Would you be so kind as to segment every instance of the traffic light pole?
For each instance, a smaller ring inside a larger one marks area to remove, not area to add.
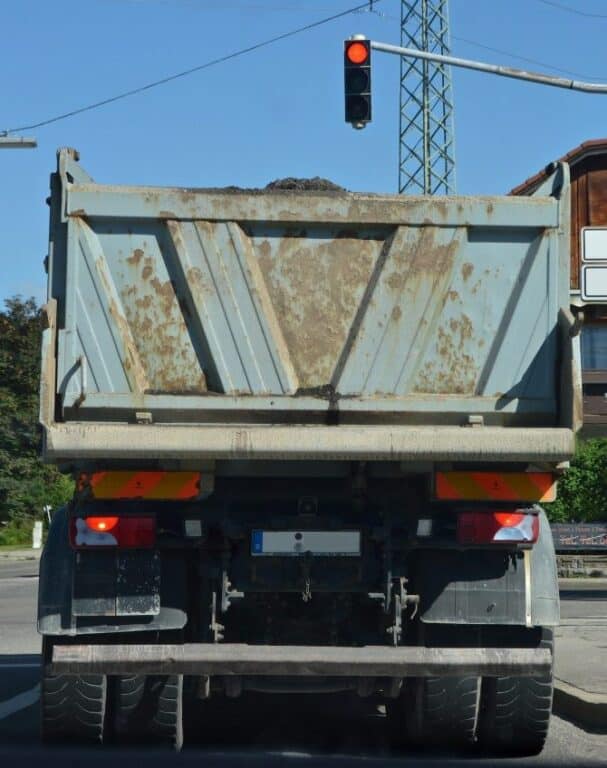
[[[416,49],[402,47],[375,41],[371,41],[371,48],[383,52],[403,56],[417,58],[496,75],[570,90],[601,94],[607,94],[607,84],[599,83],[591,83],[538,73],[530,72],[524,70],[438,54]]]

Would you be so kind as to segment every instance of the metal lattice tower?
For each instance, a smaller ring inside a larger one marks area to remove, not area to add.
[[[401,58],[399,173],[399,192],[413,194],[453,194],[455,190],[455,166],[452,121],[453,106],[450,70],[447,65],[405,57]],[[449,29],[448,0],[402,0],[401,15],[401,46],[449,55]]]

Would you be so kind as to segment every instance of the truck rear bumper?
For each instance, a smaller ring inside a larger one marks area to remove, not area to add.
[[[187,459],[402,460],[452,461],[456,457],[460,461],[529,462],[561,462],[571,458],[575,450],[575,437],[572,430],[563,428],[484,427],[475,429],[453,426],[343,426],[160,425],[99,424],[84,422],[45,425],[44,458],[54,462],[94,459]]]
[[[474,675],[492,677],[512,675],[521,676],[537,676],[549,673],[553,657],[548,649],[498,648],[442,648],[370,646],[353,648],[347,647],[260,646],[241,644],[119,645],[58,645],[53,648],[50,674],[179,674],[207,676],[228,675],[365,677],[387,677],[391,678]]]

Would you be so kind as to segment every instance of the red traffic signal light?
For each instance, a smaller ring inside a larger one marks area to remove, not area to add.
[[[345,121],[351,123],[353,127],[359,129],[364,128],[367,123],[371,121],[371,42],[367,39],[352,39],[344,42],[344,74],[345,96]]]
[[[346,57],[351,64],[360,65],[364,64],[370,59],[370,49],[366,41],[365,42],[357,41],[347,41],[345,44],[345,53]]]

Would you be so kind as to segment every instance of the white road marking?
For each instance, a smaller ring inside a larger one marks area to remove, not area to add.
[[[0,703],[0,720],[4,719],[19,711],[32,705],[38,701],[40,697],[40,686],[39,684],[27,691],[21,693],[7,700]]]

